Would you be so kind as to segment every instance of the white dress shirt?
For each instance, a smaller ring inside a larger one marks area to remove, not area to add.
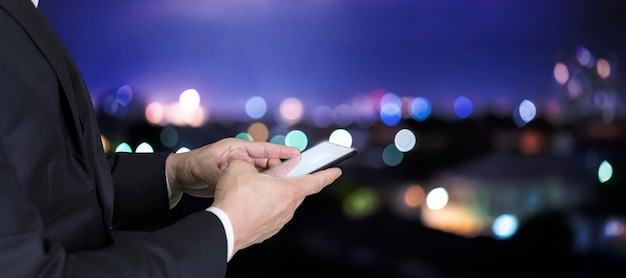
[[[210,207],[205,210],[211,212],[219,218],[223,225],[225,230],[227,241],[227,262],[232,258],[234,246],[234,233],[231,221],[227,214],[222,210],[218,208],[214,207]],[[171,197],[171,189],[169,185],[169,182],[165,176],[167,185],[168,197]],[[39,0],[31,0],[35,7],[38,7]]]

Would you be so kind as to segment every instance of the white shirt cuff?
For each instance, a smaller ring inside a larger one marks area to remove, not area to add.
[[[170,186],[169,181],[167,177],[167,174],[166,177],[166,182],[168,195],[168,199],[170,199],[172,196],[172,191]]]
[[[227,243],[227,263],[232,258],[234,246],[234,233],[231,221],[227,214],[222,210],[216,207],[210,207],[205,210],[211,212],[217,216],[223,224],[226,235]]]

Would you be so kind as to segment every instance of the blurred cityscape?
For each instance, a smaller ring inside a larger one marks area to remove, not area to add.
[[[341,165],[345,173],[337,182],[304,202],[292,221],[275,237],[238,253],[229,264],[227,277],[466,277],[475,275],[518,277],[618,277],[626,259],[626,111],[625,71],[619,69],[625,58],[623,7],[618,1],[441,1],[436,4],[425,1],[303,1],[299,4],[282,1],[222,3],[218,1],[178,1],[175,8],[167,1],[129,1],[133,17],[117,3],[98,6],[65,0],[58,4],[74,5],[66,13],[43,2],[41,7],[75,56],[91,90],[106,152],[182,152],[228,137],[290,145],[303,150],[324,139],[358,148],[357,156]],[[193,41],[208,48],[159,44],[161,40],[188,38],[197,31],[228,41],[232,54],[204,45],[212,41]],[[357,55],[358,61],[317,52],[321,47],[339,51],[333,43],[306,44],[313,38],[298,33],[301,24],[317,39],[325,33]],[[212,200],[185,196],[173,213],[180,217],[207,207]],[[270,43],[253,36],[219,33],[214,27],[255,35],[245,23],[262,29],[271,39],[280,41],[285,31],[290,44]],[[392,59],[373,77],[369,71],[347,72],[353,65],[380,66],[374,57]],[[406,38],[405,20],[420,39],[429,40],[432,46],[415,45]],[[310,17],[333,23],[337,34],[325,25],[322,31],[310,31]],[[313,58],[302,69],[282,60],[307,56],[312,51]],[[372,50],[357,39],[371,35],[381,42]],[[406,43],[420,58],[405,54],[404,48],[379,45]],[[85,31],[99,23],[108,27],[103,32]],[[242,72],[230,66],[248,59]],[[438,27],[414,27],[428,20],[432,21]],[[266,82],[280,81],[284,87],[269,87]],[[75,25],[77,19],[84,19],[89,28]],[[368,25],[360,26],[361,17],[372,19]],[[326,69],[338,80],[327,81]],[[163,22],[153,29],[145,26],[155,22]],[[325,86],[310,87],[312,79]],[[246,47],[266,50],[247,53]],[[154,5],[138,12],[139,6]],[[278,47],[276,54],[266,48]],[[275,63],[285,68],[266,66]]]

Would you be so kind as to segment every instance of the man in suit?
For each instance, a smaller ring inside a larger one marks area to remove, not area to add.
[[[275,165],[282,159],[299,155],[297,149],[272,144],[225,139],[184,154],[104,154],[95,115],[87,89],[74,63],[57,36],[30,0],[0,0],[0,277],[58,277],[63,276],[120,277],[221,277],[225,275],[227,261],[239,250],[260,242],[276,234],[291,217],[306,196],[318,192],[341,175],[341,170],[334,168],[297,178],[279,178],[260,173],[260,169]],[[215,198],[212,206],[173,223],[169,219],[169,210],[184,193]],[[148,231],[145,236],[122,242],[115,242],[114,230]]]

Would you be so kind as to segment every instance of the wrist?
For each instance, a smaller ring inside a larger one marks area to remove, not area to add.
[[[168,189],[169,205],[170,209],[174,208],[182,198],[183,190],[182,186],[178,180],[177,172],[178,158],[177,154],[170,154],[166,159],[165,176]]]

